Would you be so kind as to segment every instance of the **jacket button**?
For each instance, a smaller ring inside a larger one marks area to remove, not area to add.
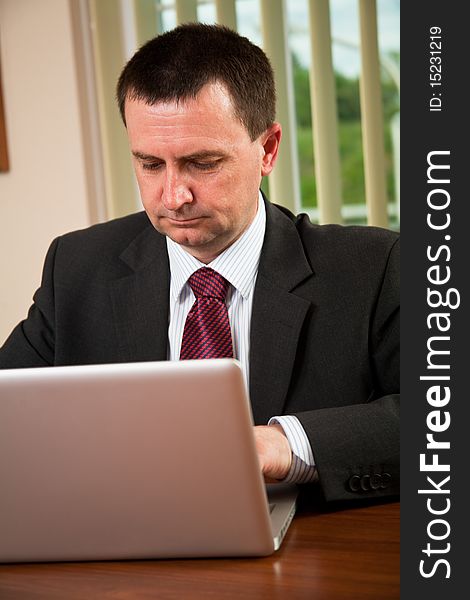
[[[379,473],[375,473],[371,476],[370,481],[370,487],[372,490],[376,490],[382,487],[383,483],[382,482],[382,477]]]
[[[382,482],[380,487],[383,489],[389,487],[391,480],[391,475],[388,473],[382,473],[381,478]]]
[[[386,473],[374,473],[371,475],[367,474],[361,475],[355,474],[350,477],[348,481],[348,487],[353,492],[362,492],[373,491],[389,487],[391,480],[391,474],[384,472]]]
[[[349,487],[351,491],[356,492],[360,491],[361,487],[361,479],[359,475],[355,474],[356,475],[351,476],[348,482]]]

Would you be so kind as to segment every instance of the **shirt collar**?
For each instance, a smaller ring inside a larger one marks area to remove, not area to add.
[[[211,267],[229,281],[241,294],[246,300],[255,282],[266,226],[266,211],[261,193],[259,193],[258,209],[254,220],[240,238],[225,250],[210,263],[206,266],[168,237],[166,239],[169,258],[171,276],[170,281],[170,298],[172,302],[177,302],[188,279],[195,271],[204,266]]]

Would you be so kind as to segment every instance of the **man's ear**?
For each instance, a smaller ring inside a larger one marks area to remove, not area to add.
[[[262,145],[264,152],[262,159],[261,174],[263,176],[269,175],[272,171],[278,155],[279,146],[282,134],[281,125],[275,121],[262,135]]]

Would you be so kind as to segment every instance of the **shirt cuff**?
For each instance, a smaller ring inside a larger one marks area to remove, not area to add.
[[[305,431],[297,417],[292,415],[286,415],[273,417],[269,420],[268,425],[278,424],[281,425],[288,440],[292,451],[292,464],[286,478],[281,481],[288,483],[309,483],[317,480],[318,476],[316,468],[312,449]]]

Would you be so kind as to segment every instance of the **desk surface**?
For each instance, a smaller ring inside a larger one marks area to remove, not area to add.
[[[182,599],[213,598],[217,600],[239,599],[248,600],[253,599],[378,600],[399,599],[399,502],[351,508],[300,510],[294,519],[280,550],[270,557],[249,559],[215,559],[43,564],[0,565],[0,600],[81,600]]]

